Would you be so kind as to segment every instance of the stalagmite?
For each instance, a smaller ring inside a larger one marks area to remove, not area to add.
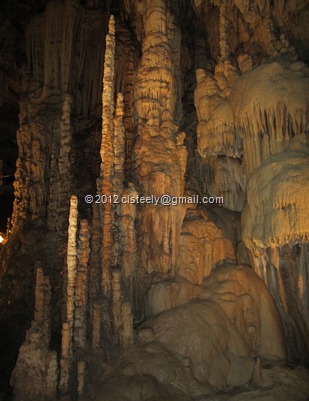
[[[122,322],[122,302],[121,279],[121,271],[117,269],[118,270],[114,269],[112,272],[112,295],[113,293],[112,302],[113,325],[114,342],[119,342],[119,334],[120,336],[119,330],[121,326]]]
[[[100,154],[101,158],[101,171],[98,188],[98,194],[108,196],[113,196],[113,184],[112,180],[113,172],[113,124],[114,102],[114,65],[115,43],[115,24],[114,17],[111,15],[109,23],[109,31],[106,40],[106,45],[104,67],[102,106],[102,138]],[[105,296],[111,296],[111,274],[112,232],[113,217],[112,216],[112,202],[110,201],[102,205],[102,212],[101,227],[103,227],[102,258],[102,289]]]
[[[220,20],[219,24],[220,46],[220,56],[221,60],[228,60],[230,55],[230,48],[228,43],[229,37],[229,21],[227,17],[227,12],[226,5],[225,1],[222,1],[220,5]]]
[[[252,380],[252,385],[257,388],[259,388],[262,384],[263,386],[263,378],[261,370],[261,362],[260,358],[256,358],[256,361],[253,373]]]
[[[129,202],[127,203],[121,203],[121,224],[122,228],[123,248],[123,259],[122,263],[123,269],[123,274],[126,279],[132,279],[136,266],[136,262],[137,242],[135,226],[136,216],[136,204]],[[124,191],[123,195],[126,199],[131,196],[135,199],[138,194],[135,189],[133,184],[129,184],[129,188]]]
[[[100,347],[101,335],[101,320],[102,306],[99,304],[94,304],[92,307],[92,349],[95,350],[99,348]]]
[[[75,291],[77,267],[77,236],[78,214],[78,198],[73,194],[70,199],[70,208],[68,234],[67,257],[67,277],[66,300],[66,320],[62,326],[62,344],[60,366],[61,366],[60,379],[60,390],[63,395],[69,391],[70,377],[73,361],[73,341],[74,333],[75,311]]]
[[[67,300],[66,319],[72,327],[74,321],[75,313],[75,290],[76,280],[77,258],[77,235],[78,213],[78,200],[76,196],[72,194],[70,201],[70,209],[69,222],[68,235],[67,258],[67,272],[68,276],[67,287],[66,296],[67,294]]]
[[[56,399],[57,395],[58,367],[57,356],[56,352],[49,349],[50,339],[50,305],[51,289],[49,277],[44,275],[43,268],[38,266],[36,270],[35,305],[34,319],[32,322],[31,327],[27,332],[25,340],[19,351],[16,365],[11,377],[11,381],[14,391],[14,398],[18,401],[26,401],[30,400],[37,401],[41,400],[52,401]]]
[[[123,97],[122,93],[118,93],[117,98],[115,113],[115,117],[113,121],[114,129],[114,140],[113,144],[114,148],[114,165],[113,186],[114,194],[120,197],[123,191],[124,173],[123,169],[124,165],[125,157],[125,131],[123,123],[124,110]]]
[[[41,267],[37,267],[36,274],[35,299],[34,320],[37,324],[41,326],[42,334],[45,339],[48,345],[50,334],[50,301],[51,293],[50,282],[48,277],[44,275],[43,269]]]
[[[70,323],[65,321],[62,325],[61,340],[61,349],[60,370],[59,389],[60,393],[64,395],[69,391],[70,379],[70,372],[72,364],[72,331],[70,327]]]
[[[77,390],[79,398],[80,397],[82,397],[84,392],[85,378],[85,371],[86,365],[85,361],[79,361],[77,367],[77,377],[78,385]]]
[[[132,347],[134,340],[134,339],[133,317],[131,303],[129,302],[124,302],[122,303],[121,312],[121,316],[122,326],[120,334],[120,341],[122,349],[126,352],[127,351]]]
[[[11,236],[0,245],[0,400],[13,397],[14,401],[146,401],[176,401],[209,399],[254,401],[262,397],[276,401],[309,400],[309,373],[299,365],[309,366],[309,220],[308,215],[309,177],[308,169],[309,89],[308,47],[309,33],[305,32],[307,11],[302,0],[105,0],[2,0],[0,8],[0,155],[0,182],[3,178],[6,159],[16,163]],[[12,199],[11,185],[0,187],[1,211],[7,190]],[[6,215],[2,218],[0,232],[5,230]]]
[[[96,203],[92,205],[93,218],[92,219],[90,244],[91,248],[90,257],[89,255],[91,268],[89,271],[89,291],[90,303],[94,302],[98,298],[101,293],[101,257],[102,233],[100,228],[101,220],[101,204],[96,204]],[[99,180],[97,178],[97,183]]]
[[[59,232],[65,229],[67,224],[67,215],[70,203],[70,196],[72,192],[73,179],[72,174],[72,126],[71,122],[72,100],[71,96],[65,93],[62,108],[62,115],[60,125],[60,138],[59,149],[58,172],[59,176],[57,182],[55,182],[56,189],[57,202],[55,206],[57,210],[56,214],[58,215],[57,227],[58,235],[61,239],[62,233]],[[54,213],[51,216],[52,219],[54,217]]]
[[[143,54],[138,69],[134,89],[134,101],[138,138],[135,146],[136,160],[136,170],[142,189],[142,195],[147,196],[151,195],[158,196],[164,195],[181,196],[184,190],[184,177],[186,166],[186,148],[181,144],[177,145],[176,140],[177,128],[173,122],[177,98],[175,78],[173,74],[175,68],[171,54],[172,39],[169,33],[178,31],[171,29],[172,19],[168,12],[164,1],[153,2],[144,0],[141,6],[148,8],[144,20],[145,36],[143,42]],[[178,246],[178,238],[182,220],[185,212],[182,205],[174,206],[163,206],[143,205],[141,211],[142,263],[146,271],[174,271]]]
[[[115,113],[115,117],[113,121],[114,133],[114,141],[113,145],[114,149],[114,169],[113,167],[114,173],[112,178],[113,184],[113,199],[112,212],[114,216],[112,228],[112,245],[111,266],[116,267],[120,265],[121,261],[121,255],[123,251],[122,246],[122,242],[123,240],[121,230],[121,201],[123,193],[124,173],[125,151],[125,131],[123,123],[124,107],[122,94],[118,92]]]
[[[74,343],[80,350],[85,351],[86,343],[87,321],[87,312],[88,304],[87,300],[88,294],[88,265],[90,249],[89,246],[89,228],[88,221],[83,219],[80,223],[78,250],[77,257],[78,261],[76,279],[75,302],[74,338]]]

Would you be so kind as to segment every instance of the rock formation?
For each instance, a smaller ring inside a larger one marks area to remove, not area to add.
[[[7,119],[8,133],[17,130],[18,155],[14,185],[15,199],[9,235],[0,251],[0,379],[6,389],[0,398],[22,401],[129,400],[133,401],[246,400],[307,400],[309,396],[308,380],[309,352],[309,221],[307,212],[309,152],[308,148],[309,102],[308,35],[299,28],[306,25],[308,12],[303,1],[280,1],[150,0],[132,1],[68,0],[16,1],[16,9],[5,0],[0,12],[0,120],[9,109],[16,118],[19,109],[19,122]],[[1,136],[6,125],[0,121]]]

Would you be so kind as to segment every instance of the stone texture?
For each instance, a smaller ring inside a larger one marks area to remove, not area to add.
[[[215,302],[222,307],[222,308],[241,334],[253,351],[260,355],[267,355],[282,358],[286,358],[286,353],[283,326],[276,305],[269,292],[265,284],[250,267],[235,265],[228,265],[216,268],[212,275],[208,277],[204,284],[202,293],[199,298]]]
[[[16,365],[11,377],[11,383],[14,388],[14,398],[20,401],[45,399],[43,400],[50,401],[55,399],[57,395],[58,369],[57,352],[49,350],[50,336],[50,280],[44,273],[42,268],[38,267],[36,271],[35,304],[35,310],[34,319],[29,330],[27,331],[25,340],[19,351]]]
[[[308,288],[306,284],[308,276],[307,245],[308,231],[307,195],[309,191],[308,184],[308,147],[304,135],[293,139],[286,151],[270,157],[251,175],[248,185],[248,201],[242,216],[242,232],[243,240],[252,253],[252,263],[255,270],[265,281],[273,294],[281,313],[289,340],[289,353],[295,357],[297,353],[305,362],[308,358],[308,334],[309,330],[308,309]],[[294,309],[293,318],[289,313]]]
[[[176,141],[177,127],[173,122],[177,99],[176,82],[174,75],[176,66],[173,62],[172,51],[175,32],[173,30],[173,17],[169,12],[164,1],[153,2],[144,0],[141,6],[147,9],[144,22],[145,37],[142,44],[143,54],[138,67],[134,89],[134,103],[138,137],[135,145],[136,163],[136,172],[143,196],[151,195],[160,196],[165,194],[173,196],[182,196],[184,189],[184,177],[186,166],[187,152],[182,139]],[[184,213],[183,206],[175,206],[155,207],[151,205],[146,205],[142,208],[141,217],[142,257],[143,267],[149,272],[174,270],[178,245],[178,237]]]
[[[248,185],[247,205],[244,210],[242,218],[242,237],[248,247],[254,250],[254,248],[281,247],[288,243],[294,242],[302,243],[308,241],[308,229],[309,223],[307,209],[307,200],[309,192],[308,180],[309,176],[308,168],[309,158],[308,146],[304,138],[301,142],[293,141],[288,150],[271,157],[266,160],[251,176]]]
[[[180,237],[180,248],[177,261],[178,274],[194,284],[202,284],[204,278],[208,276],[213,268],[227,260],[236,260],[233,245],[233,240],[226,237],[224,232],[210,219],[203,215],[203,211],[198,210],[194,211],[189,210],[184,221]]]

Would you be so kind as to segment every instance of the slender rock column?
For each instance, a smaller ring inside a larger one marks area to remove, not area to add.
[[[113,295],[112,304],[113,322],[113,326],[114,342],[118,344],[119,338],[119,331],[121,326],[122,320],[121,311],[122,305],[121,282],[121,271],[117,269],[113,269],[112,280],[112,287]]]
[[[111,263],[112,267],[120,266],[121,262],[122,247],[121,224],[121,200],[123,193],[124,173],[125,151],[125,129],[123,123],[124,110],[123,97],[122,93],[118,93],[115,113],[115,117],[113,122],[114,128],[114,174],[112,179],[113,181],[113,201],[116,202],[112,204],[113,218],[113,225],[112,230],[113,234],[112,239],[112,258]]]
[[[120,332],[120,340],[121,346],[124,351],[124,352],[128,351],[133,344],[134,340],[134,339],[133,317],[131,303],[129,302],[123,302],[121,310],[122,324],[122,328]]]
[[[114,161],[113,152],[113,124],[114,102],[114,67],[115,45],[115,24],[114,17],[111,15],[109,23],[109,31],[106,38],[106,44],[103,83],[102,108],[102,140],[100,152],[101,158],[101,172],[99,180],[98,191],[99,195],[113,196],[113,165]],[[101,223],[101,227],[103,227],[103,234],[101,254],[102,256],[102,290],[104,295],[110,297],[111,293],[111,277],[112,241],[112,226],[113,222],[112,209],[112,202],[107,202],[102,206]]]
[[[228,42],[229,34],[228,29],[229,31],[229,22],[227,14],[226,5],[225,1],[222,1],[220,5],[220,19],[219,24],[220,46],[220,57],[222,61],[227,60],[229,59],[230,53],[230,48]]]
[[[67,258],[67,279],[66,302],[66,320],[63,324],[62,329],[62,347],[60,364],[61,368],[60,381],[60,391],[63,395],[69,391],[70,377],[73,361],[73,337],[75,313],[75,293],[77,264],[77,243],[78,205],[78,201],[76,196],[72,194],[70,201],[70,209],[68,235]]]
[[[75,315],[75,289],[76,281],[77,259],[77,235],[78,213],[78,200],[76,196],[72,194],[70,201],[70,208],[69,221],[68,236],[67,259],[68,276],[67,291],[67,321],[71,324],[73,323]]]
[[[86,341],[87,319],[87,303],[88,281],[88,265],[90,249],[89,244],[89,225],[87,220],[83,219],[80,223],[78,250],[78,256],[77,254],[78,262],[77,267],[75,303],[76,304],[74,326],[74,341],[77,348],[83,352],[85,351]]]
[[[99,348],[100,347],[101,331],[101,322],[102,306],[99,304],[94,304],[92,308],[92,349],[95,350]]]

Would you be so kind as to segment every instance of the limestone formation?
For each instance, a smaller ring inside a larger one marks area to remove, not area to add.
[[[128,279],[132,278],[136,267],[136,261],[137,243],[135,227],[136,217],[136,204],[132,203],[121,203],[121,224],[123,243],[123,273],[124,277]],[[126,198],[130,196],[135,197],[138,195],[132,183],[129,188],[124,191],[122,195]]]
[[[263,65],[245,74],[237,80],[231,94],[230,100],[232,109],[235,116],[235,124],[243,140],[244,163],[248,177],[255,168],[270,155],[278,153],[284,150],[294,135],[301,135],[307,130],[308,122],[307,114],[309,86],[309,72],[308,67],[299,62],[292,63],[289,67],[285,68],[277,62]],[[251,154],[253,147],[256,151]]]
[[[307,10],[305,0],[221,0],[126,0],[112,1],[90,0],[13,0],[2,0],[0,10],[0,170],[1,233],[10,217],[6,243],[0,245],[0,398],[21,401],[140,401],[245,400],[306,401],[309,396],[308,380],[309,352],[309,239],[308,228],[309,164],[308,133],[309,88]],[[13,214],[6,207],[6,192],[13,198],[12,187],[4,185],[6,159],[16,163]],[[16,153],[7,154],[7,137]]]
[[[36,400],[43,399],[47,401],[51,401],[55,399],[57,395],[58,371],[57,352],[49,350],[50,336],[50,292],[51,290],[49,277],[44,274],[42,267],[37,267],[36,274],[35,299],[35,309],[34,318],[29,329],[26,334],[26,338],[19,351],[17,362],[11,377],[11,383],[14,388],[14,398],[19,401],[25,401],[31,399]]]
[[[134,335],[133,318],[132,307],[130,302],[123,302],[122,305],[121,314],[122,326],[120,334],[120,343],[124,352],[126,352],[131,349],[134,343]]]
[[[291,145],[287,151],[280,153],[265,160],[259,168],[255,170],[249,180],[248,187],[247,204],[243,213],[242,220],[242,236],[247,246],[253,250],[260,248],[269,248],[282,247],[288,243],[303,243],[308,241],[308,231],[309,223],[307,209],[307,200],[309,192],[309,188],[308,184],[309,174],[308,168],[309,158],[308,145],[301,141],[298,148]]]
[[[177,262],[178,274],[184,277],[193,284],[202,284],[204,278],[208,277],[214,267],[227,260],[235,260],[235,255],[231,239],[225,237],[224,233],[217,227],[215,223],[203,218],[202,213],[197,210],[188,212],[183,224],[180,239],[180,248]]]
[[[114,63],[115,41],[115,23],[112,15],[109,24],[109,32],[106,38],[106,46],[104,66],[102,105],[102,139],[100,152],[101,160],[101,173],[98,188],[98,194],[108,197],[113,196],[113,186],[112,177],[114,173],[113,169],[114,165],[113,150],[113,123],[114,101]],[[112,232],[113,217],[112,210],[112,202],[107,202],[102,206],[101,217],[101,226],[103,227],[102,244],[101,250],[102,254],[102,289],[105,296],[110,295],[111,291],[111,270]]]
[[[199,298],[215,302],[223,309],[229,318],[234,324],[252,350],[259,355],[272,355],[276,357],[285,358],[286,353],[283,329],[280,317],[275,304],[264,282],[254,273],[252,269],[244,266],[225,265],[216,269],[210,277],[204,282],[203,291]]]
[[[88,267],[90,249],[89,248],[89,225],[87,220],[81,220],[80,225],[78,246],[77,253],[77,269],[76,278],[75,301],[75,309],[74,332],[74,338],[75,344],[80,350],[85,351],[86,347],[87,325],[87,314],[89,309],[88,302],[89,274],[89,265]]]
[[[66,320],[71,324],[73,323],[75,316],[75,289],[76,283],[77,261],[77,235],[78,213],[78,200],[76,196],[72,194],[70,201],[70,210],[69,221],[68,236],[67,259],[67,276],[68,274],[67,283],[67,301]]]
[[[169,34],[170,27],[169,22],[172,17],[168,13],[164,0],[154,3],[144,0],[141,5],[147,9],[144,19],[144,26],[145,36],[143,42],[143,54],[138,67],[134,89],[134,101],[138,138],[135,146],[136,160],[136,171],[143,195],[147,196],[151,195],[158,196],[164,195],[181,196],[184,190],[184,178],[187,154],[186,149],[182,144],[177,145],[176,140],[177,128],[173,122],[177,96],[175,79],[173,75],[175,67],[171,53],[172,40]],[[164,272],[175,269],[176,255],[178,247],[178,238],[184,213],[183,206],[162,206],[144,205],[141,212],[142,259],[144,268],[149,272],[156,271]]]
[[[296,138],[291,142],[287,150],[270,157],[262,163],[260,167],[253,172],[248,184],[248,200],[242,216],[242,236],[244,241],[253,254],[252,263],[255,270],[265,281],[272,292],[282,313],[286,331],[293,344],[291,352],[296,353],[295,349],[303,349],[302,358],[308,359],[308,334],[309,330],[308,301],[308,291],[304,283],[308,276],[307,248],[308,236],[308,223],[307,200],[309,191],[308,184],[308,145],[304,142],[306,137],[302,137],[303,141]],[[291,320],[286,315],[292,310],[296,312],[292,318],[297,328],[291,329]],[[292,264],[293,246],[298,246],[299,254]],[[297,273],[294,267],[297,262]],[[289,298],[293,292],[293,298]]]
[[[67,276],[66,299],[66,310],[65,319],[62,324],[62,333],[61,356],[60,365],[61,369],[60,374],[60,392],[64,394],[68,393],[71,378],[73,362],[73,348],[76,301],[76,294],[77,258],[77,237],[78,215],[78,200],[76,196],[72,194],[70,201],[70,208],[68,234],[67,257]]]

